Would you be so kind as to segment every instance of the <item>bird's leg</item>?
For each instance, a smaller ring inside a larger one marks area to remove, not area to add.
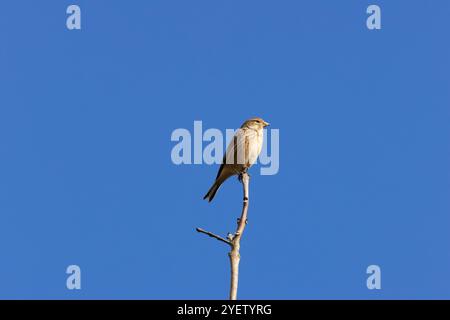
[[[248,174],[248,169],[250,168],[246,167],[245,167],[242,172],[241,171],[238,175],[238,181],[241,182],[242,182],[243,174],[247,174],[250,178],[251,177],[249,173]]]

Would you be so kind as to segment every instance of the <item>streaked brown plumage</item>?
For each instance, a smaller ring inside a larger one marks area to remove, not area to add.
[[[260,118],[256,117],[245,121],[235,135],[233,139],[228,146],[221,165],[218,172],[215,182],[204,197],[207,201],[212,201],[217,191],[225,180],[232,176],[240,174],[247,171],[256,161],[261,151],[263,142],[263,128],[270,124]]]

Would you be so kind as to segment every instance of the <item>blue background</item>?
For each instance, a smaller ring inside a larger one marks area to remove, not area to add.
[[[450,125],[450,88],[449,1],[312,1],[79,1],[22,1],[3,1],[0,7],[0,298],[73,298],[206,299],[227,298],[229,282],[227,247],[194,231],[197,226],[222,234],[234,230],[241,206],[241,185],[234,179],[227,182],[210,205],[201,199],[214,180],[218,166],[196,165],[175,166],[170,159],[172,131],[177,128],[192,129],[194,119],[203,121],[204,128],[236,128],[247,118],[258,115],[280,130],[280,172],[273,176],[259,176],[259,165],[252,168],[249,223],[242,241],[239,297],[248,299],[359,298],[450,298]],[[366,7],[372,3],[382,6],[382,31],[369,31],[366,27]],[[72,263],[82,267],[82,291],[67,291],[65,270]],[[66,30],[66,7],[74,2],[82,9],[82,31]],[[381,265],[382,290],[366,289],[366,267],[372,264]]]

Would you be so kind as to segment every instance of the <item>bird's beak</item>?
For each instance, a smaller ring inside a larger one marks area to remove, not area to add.
[[[270,123],[266,122],[264,122],[264,127],[270,126]]]

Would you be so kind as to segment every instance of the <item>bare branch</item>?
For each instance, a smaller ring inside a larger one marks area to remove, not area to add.
[[[227,234],[227,240],[217,235],[199,228],[196,228],[196,231],[207,235],[231,246],[231,249],[228,255],[230,259],[231,271],[230,292],[229,296],[230,300],[237,300],[237,295],[239,272],[240,252],[239,254],[240,246],[240,241],[245,229],[247,222],[247,217],[249,198],[249,181],[250,177],[247,172],[243,172],[239,177],[239,181],[241,181],[243,188],[243,205],[241,215],[237,220],[237,228],[234,234]]]
[[[215,234],[200,228],[196,228],[196,230],[197,232],[205,234],[209,236],[225,243],[231,246],[232,246],[232,243],[230,241],[223,238]]]
[[[241,215],[238,220],[238,224],[237,229],[232,240],[232,248],[229,253],[231,268],[230,300],[236,300],[237,298],[238,280],[239,276],[240,248],[240,241],[247,223],[247,217],[249,197],[249,180],[250,178],[247,172],[243,172],[240,177],[243,187],[243,206]]]

